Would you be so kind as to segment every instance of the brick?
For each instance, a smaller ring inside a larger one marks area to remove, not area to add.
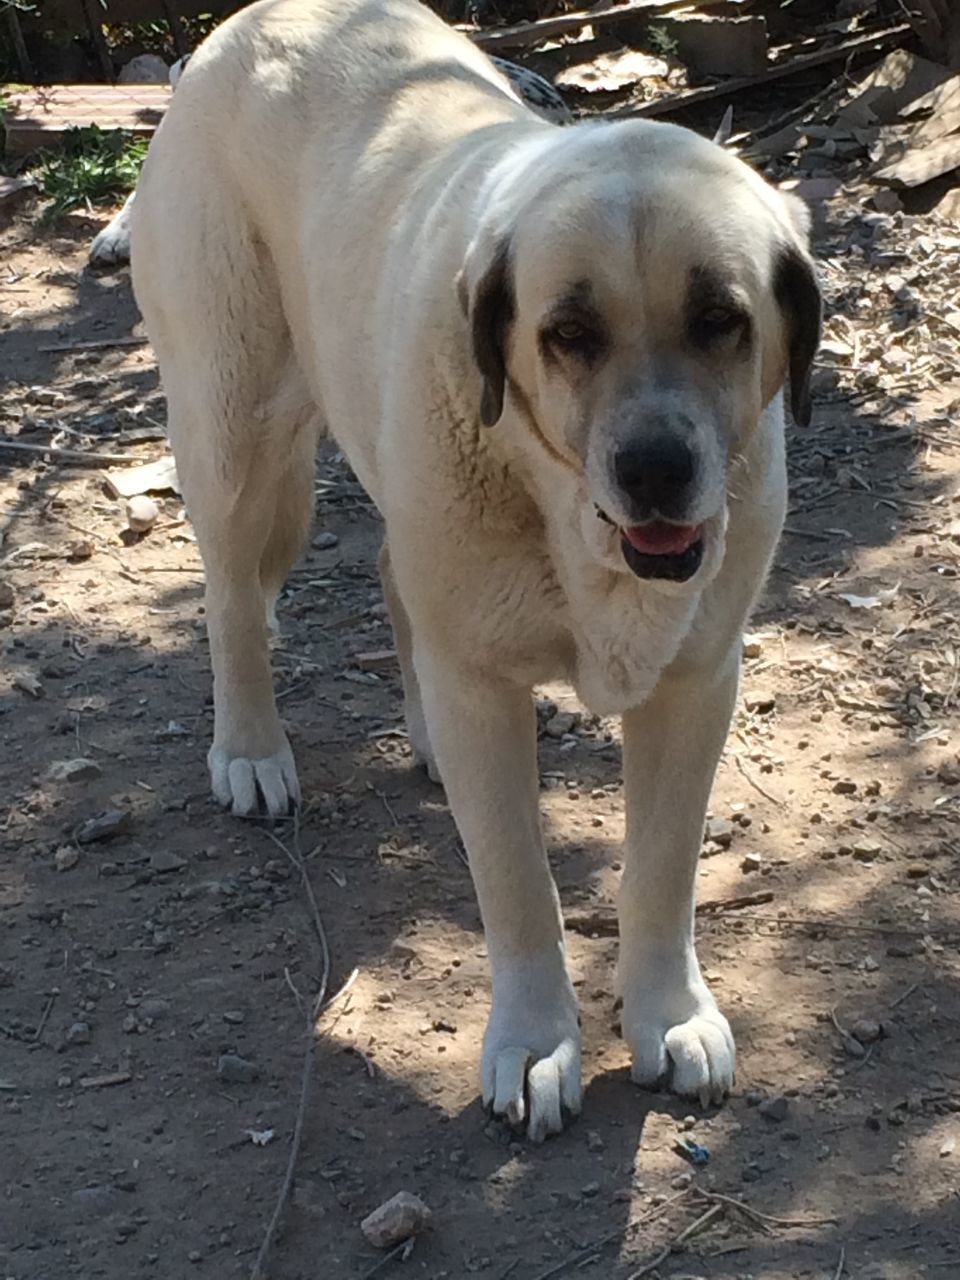
[[[67,129],[95,124],[104,129],[123,129],[144,137],[152,135],[169,102],[170,88],[164,85],[107,85],[89,84],[44,86],[7,95],[10,106],[5,121],[7,155],[18,156],[58,143]]]

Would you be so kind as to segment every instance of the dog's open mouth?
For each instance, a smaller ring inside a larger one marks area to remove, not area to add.
[[[618,528],[624,560],[634,574],[642,579],[663,579],[680,582],[688,580],[699,569],[703,555],[703,526],[672,523],[664,520],[652,520],[642,524]],[[597,515],[611,525],[615,523],[598,507]]]

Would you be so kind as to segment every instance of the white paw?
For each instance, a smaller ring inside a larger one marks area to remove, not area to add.
[[[495,1000],[484,1038],[481,1071],[483,1101],[516,1128],[526,1124],[528,1138],[538,1143],[551,1134],[562,1132],[566,1116],[578,1115],[581,1109],[580,1038],[575,998],[572,988],[564,977],[565,988],[552,1000],[539,1000],[528,990],[524,999]]]
[[[703,982],[696,989],[681,988],[672,992],[644,990],[633,994],[625,992],[621,1023],[624,1038],[630,1047],[633,1061],[631,1075],[638,1084],[651,1087],[665,1082],[675,1092],[683,1096],[698,1098],[702,1106],[721,1102],[731,1089],[734,1081],[736,1053],[733,1036],[727,1020],[719,1010]]]
[[[130,233],[129,220],[125,210],[94,238],[89,251],[89,262],[96,266],[115,266],[127,264],[130,260]]]
[[[210,750],[208,758],[213,794],[220,803],[230,808],[235,815],[246,816],[263,812],[274,817],[287,815],[300,801],[300,791],[293,754],[285,740],[281,748],[268,756],[253,759],[237,754],[215,744]]]

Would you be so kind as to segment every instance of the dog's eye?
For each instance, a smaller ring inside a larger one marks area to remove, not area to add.
[[[604,347],[603,337],[597,329],[578,320],[570,319],[556,322],[545,331],[542,339],[546,347],[555,352],[578,358],[586,362],[593,362]]]
[[[557,324],[551,331],[550,335],[554,340],[565,346],[574,347],[583,342],[589,336],[589,332],[582,324],[572,321]]]
[[[720,335],[729,333],[744,325],[747,319],[744,313],[731,307],[715,306],[703,311],[698,318],[701,328],[709,335]]]

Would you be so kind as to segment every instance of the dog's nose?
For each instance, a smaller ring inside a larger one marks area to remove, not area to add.
[[[657,515],[669,518],[682,519],[686,512],[695,474],[694,456],[689,446],[677,436],[663,434],[646,439],[633,441],[621,447],[615,454],[613,462],[616,483],[630,500],[637,518],[643,520]]]

